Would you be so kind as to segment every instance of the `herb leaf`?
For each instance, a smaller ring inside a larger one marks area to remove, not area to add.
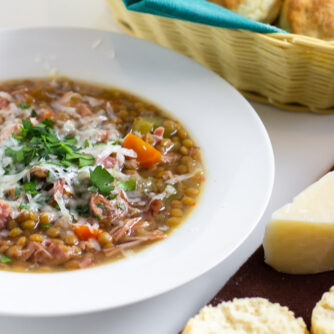
[[[124,181],[116,181],[115,184],[120,188],[125,191],[132,191],[136,190],[136,180],[134,179],[130,180]]]
[[[26,104],[22,102],[17,105],[22,109],[26,109],[30,108],[31,105],[30,104]]]
[[[4,264],[7,263],[11,262],[13,260],[4,254],[2,254],[0,260],[0,262]]]
[[[19,206],[20,210],[29,210],[30,208],[30,206],[29,205],[22,202],[21,202]]]
[[[14,132],[12,137],[21,142],[21,148],[17,151],[9,147],[6,148],[5,152],[6,156],[12,157],[14,163],[23,163],[26,167],[34,158],[41,159],[48,161],[52,155],[52,160],[56,155],[57,161],[50,162],[64,167],[68,167],[76,163],[79,168],[94,165],[95,160],[92,155],[80,154],[81,147],[74,146],[78,143],[75,137],[68,137],[63,141],[58,137],[56,133],[52,128],[55,123],[47,118],[40,123],[34,126],[33,125],[30,120],[22,120],[22,125],[20,128],[21,137]]]
[[[91,182],[93,186],[97,187],[100,193],[105,196],[108,196],[113,189],[114,191],[114,186],[109,185],[114,181],[114,178],[106,169],[101,166],[97,166],[94,170],[90,170],[90,174]]]
[[[37,180],[32,180],[34,181],[28,182],[23,185],[25,193],[28,193],[33,195],[38,193],[38,192],[37,188],[36,190]]]
[[[117,204],[117,207],[124,211],[126,208],[124,204]]]

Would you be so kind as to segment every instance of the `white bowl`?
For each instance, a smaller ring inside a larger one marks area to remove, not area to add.
[[[60,74],[73,78],[120,87],[146,98],[161,106],[180,120],[189,130],[202,149],[206,172],[206,180],[199,204],[185,222],[165,240],[155,244],[127,259],[89,269],[57,273],[19,273],[0,271],[1,293],[0,314],[43,316],[73,314],[113,308],[132,303],[160,294],[183,284],[202,274],[223,260],[244,241],[261,218],[271,195],[274,176],[274,160],[271,144],[265,129],[259,118],[247,101],[224,80],[193,61],[174,52],[145,41],[103,31],[66,28],[35,28],[0,31],[0,80],[48,76],[51,69],[58,69]]]

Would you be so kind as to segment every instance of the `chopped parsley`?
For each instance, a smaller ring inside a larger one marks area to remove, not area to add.
[[[30,208],[30,206],[29,205],[24,203],[20,203],[19,208],[21,210],[29,210]]]
[[[120,188],[125,191],[132,191],[136,190],[136,180],[134,179],[130,180],[124,181],[116,181],[115,184]]]
[[[30,104],[26,104],[22,102],[17,105],[22,109],[27,109],[31,107],[31,105]]]
[[[33,109],[31,113],[31,117],[36,117],[37,115],[36,111]]]
[[[0,260],[0,262],[4,264],[7,263],[11,262],[12,260],[12,259],[4,254],[2,254]]]
[[[114,178],[106,169],[101,166],[97,166],[94,170],[90,170],[90,177],[92,185],[95,186],[102,195],[106,196],[110,195],[111,191],[116,187],[113,186],[109,184],[113,182],[114,182]]]
[[[38,193],[38,192],[37,188],[36,190],[37,180],[34,180],[30,182],[27,182],[23,185],[25,193],[31,194],[34,195]]]
[[[99,222],[101,219],[101,217],[95,214],[94,213],[94,218],[96,218]]]
[[[76,210],[80,216],[88,216],[89,212],[89,205],[78,205],[76,208]]]
[[[117,204],[117,207],[124,211],[126,208],[124,204]]]
[[[40,226],[44,229],[48,229],[52,226],[49,224],[43,224]]]
[[[51,120],[46,118],[44,121],[34,126],[30,120],[22,120],[22,125],[20,128],[21,137],[14,132],[12,137],[21,142],[21,147],[18,151],[6,146],[5,153],[6,156],[12,157],[14,163],[20,163],[26,166],[35,158],[39,159],[51,160],[50,163],[66,167],[72,166],[72,164],[77,164],[79,168],[94,165],[95,160],[92,155],[80,154],[81,147],[76,147],[77,141],[74,137],[67,137],[64,141],[60,140],[56,133],[52,128],[55,123]],[[54,160],[54,156],[56,156],[58,160]],[[51,155],[53,159],[49,159]]]

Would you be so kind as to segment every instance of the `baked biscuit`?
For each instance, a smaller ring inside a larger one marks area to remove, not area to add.
[[[334,334],[334,287],[332,287],[329,292],[324,293],[321,300],[318,302],[312,312],[311,325],[312,334]]]
[[[263,298],[242,298],[227,302],[223,302],[215,307],[211,306],[207,306],[202,309],[199,314],[189,320],[182,334],[249,334],[307,334],[308,332],[304,322],[301,318],[295,319],[293,312],[289,311],[287,307],[283,307],[276,303],[274,304]]]
[[[283,4],[280,20],[280,27],[285,30],[292,33],[305,35],[326,40],[334,40],[334,0],[285,0]]]
[[[279,13],[282,4],[282,0],[208,0],[233,11],[242,16],[253,20],[262,22],[266,23],[270,23],[274,21],[277,17]]]

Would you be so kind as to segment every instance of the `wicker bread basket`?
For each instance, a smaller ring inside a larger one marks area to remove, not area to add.
[[[126,10],[122,0],[107,0],[117,22],[130,34],[159,44],[183,53],[216,72],[227,80],[247,97],[258,101],[265,102],[290,110],[301,111],[311,111],[321,113],[334,112],[334,42],[328,42],[295,34],[263,34],[247,31],[226,29],[134,12]]]

